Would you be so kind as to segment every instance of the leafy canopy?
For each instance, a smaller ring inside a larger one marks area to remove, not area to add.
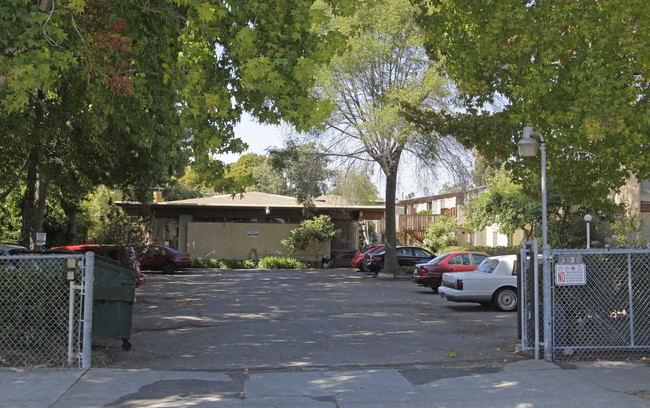
[[[648,89],[650,4],[644,0],[546,2],[509,0],[486,2],[467,0],[411,1],[418,9],[418,23],[425,32],[428,56],[442,64],[445,71],[457,85],[466,105],[466,113],[448,117],[422,118],[422,122],[438,122],[440,128],[450,130],[468,146],[475,146],[488,158],[508,159],[515,155],[519,131],[527,122],[544,135],[547,145],[549,173],[563,198],[571,205],[607,202],[609,193],[624,184],[629,173],[637,174],[641,179],[650,176],[650,164],[646,153],[650,140],[650,131],[647,125],[649,96]],[[533,158],[522,161],[526,168],[538,169]],[[517,173],[528,177],[530,173],[519,169]]]

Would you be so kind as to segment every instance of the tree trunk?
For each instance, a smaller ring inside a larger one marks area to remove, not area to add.
[[[46,203],[47,196],[49,191],[49,181],[43,180],[38,174],[38,187],[36,201],[37,207],[37,211],[35,215],[34,226],[34,232],[43,232],[43,227],[44,215]]]
[[[386,178],[386,188],[385,193],[386,197],[385,212],[386,221],[385,244],[384,268],[379,274],[379,278],[386,279],[392,279],[397,275],[401,274],[401,268],[399,267],[396,250],[397,241],[396,236],[396,213],[395,209],[396,197],[397,171],[397,165],[390,167],[384,171]]]
[[[65,244],[76,244],[76,233],[77,211],[77,206],[74,204],[66,200],[61,201],[62,208],[68,219],[68,223],[66,232],[65,237]]]
[[[22,205],[22,225],[20,241],[20,245],[24,246],[31,249],[35,248],[35,235],[36,231],[34,227],[38,205],[37,201],[38,197],[38,178],[37,169],[39,158],[39,148],[35,146],[30,149],[28,154],[27,165],[27,175],[26,188]]]

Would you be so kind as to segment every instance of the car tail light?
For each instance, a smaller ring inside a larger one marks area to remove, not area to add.
[[[418,274],[421,276],[425,276],[427,275],[427,271],[423,268],[418,268]]]
[[[459,290],[463,290],[463,281],[461,279],[457,279],[456,282],[456,289]]]

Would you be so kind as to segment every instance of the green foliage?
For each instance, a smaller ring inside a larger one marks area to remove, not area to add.
[[[457,243],[458,223],[456,217],[438,217],[435,222],[429,223],[426,230],[423,244],[431,248],[436,252],[439,248],[458,244]]]
[[[488,188],[477,196],[471,199],[466,208],[466,220],[464,226],[475,231],[480,231],[493,224],[497,224],[501,233],[508,234],[513,234],[519,229],[526,231],[529,238],[531,233],[525,229],[529,225],[535,225],[535,221],[540,219],[540,201],[533,201],[523,193],[521,185],[515,184],[510,177],[510,173],[502,169],[495,173],[495,175],[487,180],[489,184]]]
[[[306,269],[309,267],[303,262],[293,258],[275,257],[265,257],[260,260],[258,266],[262,269]]]
[[[340,230],[337,230],[329,215],[321,215],[311,219],[302,221],[299,227],[292,230],[289,237],[281,241],[282,245],[286,247],[290,253],[308,250],[314,255],[314,260],[320,261],[324,255],[322,252],[322,244],[333,239],[340,234]]]
[[[225,259],[221,259],[219,267],[223,269],[255,269],[257,266],[257,262],[250,260],[243,260]]]
[[[116,191],[107,189],[105,186],[100,186],[97,191],[92,200],[87,203],[87,210],[90,223],[85,241],[92,242],[110,244],[118,244],[145,245],[145,232],[142,228],[147,226],[147,222],[142,220],[138,220],[134,217],[127,216],[122,212],[121,208],[113,203],[121,198],[121,193]]]
[[[468,251],[487,253],[488,255],[495,256],[517,254],[520,250],[520,246],[499,246],[495,247],[479,246],[448,246],[450,247],[445,247],[436,252],[439,255],[445,253],[460,251]]]
[[[8,197],[0,203],[0,243],[17,243],[20,237],[20,191],[15,191],[11,194]]]
[[[215,193],[214,189],[208,187],[197,172],[190,166],[186,166],[183,174],[179,177],[172,177],[170,181],[164,185],[162,193],[164,201],[170,201],[194,198],[209,196],[214,195]]]
[[[183,168],[192,156],[192,165],[207,183],[222,191],[240,191],[239,180],[224,178],[224,164],[212,158],[218,153],[243,151],[247,145],[233,135],[233,128],[246,110],[263,123],[278,123],[281,119],[304,130],[321,121],[330,106],[309,94],[317,66],[327,62],[345,40],[337,30],[317,31],[312,28],[326,25],[331,17],[310,0],[269,2],[264,1],[206,2],[169,0],[51,1],[52,10],[42,11],[36,4],[21,0],[0,4],[0,135],[0,191],[11,188],[27,172],[25,209],[37,208],[34,198],[39,181],[58,187],[69,204],[77,202],[98,184],[118,187],[143,201],[150,200],[150,191]],[[32,211],[23,213],[24,230],[33,236],[41,214]],[[327,1],[335,14],[349,10],[352,1]]]
[[[203,259],[199,257],[195,257],[197,258],[192,259],[192,267],[197,268],[219,268],[220,266],[220,261],[216,259],[209,258],[207,259]]]
[[[621,217],[612,224],[612,229],[614,233],[611,238],[605,238],[605,248],[627,248],[650,249],[650,239],[646,238],[641,235],[641,231],[643,227],[642,223],[636,221],[636,218],[633,214],[625,217]]]
[[[427,53],[432,59],[440,61],[465,102],[467,114],[445,115],[422,111],[421,122],[427,128],[454,135],[468,147],[476,147],[489,160],[512,160],[516,155],[516,142],[525,123],[529,123],[546,138],[549,175],[567,205],[608,205],[610,192],[624,185],[630,172],[643,180],[650,175],[650,165],[643,150],[650,140],[647,124],[648,109],[649,60],[646,44],[650,43],[650,31],[639,28],[648,26],[648,4],[645,0],[581,1],[545,3],[508,0],[485,3],[469,0],[434,0],[425,2],[411,1],[418,9],[418,24],[425,30]],[[517,175],[524,179],[539,172],[539,158],[526,158],[513,163]]]
[[[370,178],[372,172],[368,169],[354,167],[346,171],[338,171],[334,176],[332,189],[329,193],[335,195],[341,195],[349,204],[356,205],[366,205],[370,204],[374,201],[380,199],[375,185]]]
[[[238,161],[229,165],[226,171],[225,176],[234,180],[237,185],[240,185],[245,188],[250,186],[254,186],[256,181],[254,175],[255,170],[267,160],[266,156],[254,153],[250,153],[241,156]]]
[[[322,154],[314,143],[306,143],[308,144],[297,145],[289,144],[282,149],[272,149],[269,154],[269,163],[276,172],[283,175],[286,184],[288,195],[297,197],[298,202],[308,207],[313,207],[313,199],[324,194],[326,190],[326,182],[331,178],[331,172],[327,167],[330,161],[327,157]]]
[[[399,164],[403,153],[409,151],[428,157],[428,164],[437,152],[437,135],[422,132],[405,119],[400,108],[403,103],[438,107],[444,96],[448,94],[447,81],[439,73],[437,64],[429,62],[423,47],[424,32],[414,24],[415,8],[405,0],[382,0],[362,3],[352,16],[335,19],[335,25],[350,36],[347,49],[319,72],[314,90],[317,95],[333,104],[332,114],[324,121],[327,132],[315,135],[321,143],[326,144],[328,153],[336,157],[363,160],[377,165],[385,176],[386,224],[385,240],[390,244],[386,256],[386,268],[397,270],[397,260],[394,248],[396,241],[394,208]]]

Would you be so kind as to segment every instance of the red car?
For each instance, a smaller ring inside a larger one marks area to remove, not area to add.
[[[478,252],[449,252],[441,255],[424,264],[417,264],[412,277],[412,281],[420,286],[429,287],[436,293],[441,284],[443,273],[450,272],[467,272],[476,270],[479,264],[491,255]]]
[[[141,271],[141,266],[137,258],[136,252],[133,246],[114,245],[108,244],[104,245],[96,244],[82,244],[80,245],[75,245],[51,248],[52,250],[77,251],[93,251],[96,255],[109,258],[121,264],[121,265],[134,270],[138,273],[138,278],[136,281],[136,287],[140,286],[146,283],[146,277]]]
[[[190,253],[179,252],[169,247],[162,245],[150,245],[143,248],[140,258],[140,263],[143,270],[161,270],[165,273],[169,274],[173,273],[179,268],[191,267]]]
[[[378,249],[384,248],[385,244],[378,244],[380,245],[376,245],[369,247],[364,248],[360,253],[356,255],[354,259],[351,262],[352,267],[357,268],[358,268],[362,271],[366,271],[363,265],[363,261],[365,257],[366,254],[370,254]]]

